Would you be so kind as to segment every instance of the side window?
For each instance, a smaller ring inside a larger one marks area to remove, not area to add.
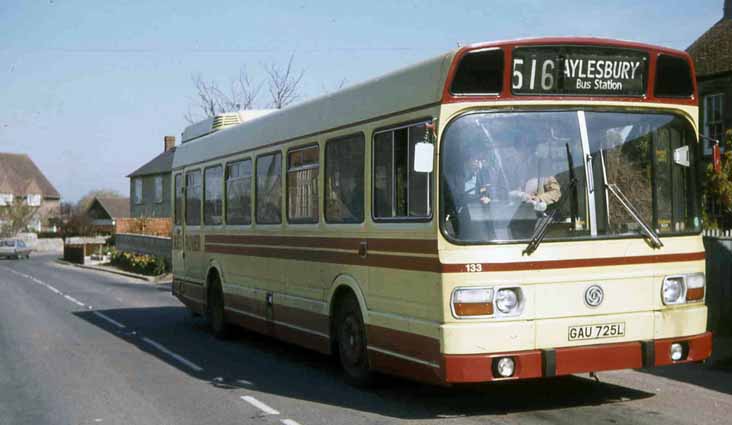
[[[182,225],[182,220],[184,195],[183,186],[183,174],[176,174],[175,177],[175,205],[174,203],[175,223],[177,225]]]
[[[247,225],[251,223],[251,189],[252,167],[252,161],[248,159],[240,161],[227,164],[226,175],[226,220],[227,224],[238,225]]]
[[[274,153],[261,156],[256,159],[256,222],[262,224],[277,224],[281,223],[281,202],[282,198],[281,165],[281,152]]]
[[[362,223],[364,216],[364,148],[365,144],[363,134],[359,134],[328,141],[326,145],[325,166],[325,220],[330,223]]]
[[[142,177],[138,177],[134,179],[134,203],[137,204],[142,204],[143,197],[142,194],[142,188],[143,184]]]
[[[422,219],[431,217],[431,174],[413,171],[415,145],[424,139],[426,129],[425,122],[412,126],[380,132],[374,136],[373,147],[373,214],[376,219]]]
[[[200,169],[186,173],[186,225],[200,225],[201,221],[201,194],[202,190],[201,173]]]
[[[154,180],[155,190],[154,195],[155,199],[155,203],[162,203],[163,201],[163,177],[161,176],[155,176]]]
[[[318,188],[319,166],[319,146],[310,146],[293,150],[288,153],[287,186],[287,202],[288,221],[295,223],[317,223],[319,219],[319,199]]]
[[[204,174],[204,186],[205,190],[204,199],[204,224],[209,225],[218,225],[223,223],[223,199],[222,195],[223,173],[223,167],[219,165],[214,167],[206,168]]]

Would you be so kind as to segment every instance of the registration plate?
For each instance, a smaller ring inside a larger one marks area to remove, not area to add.
[[[599,324],[591,325],[573,326],[569,327],[568,336],[568,341],[574,341],[595,339],[621,337],[625,336],[625,322],[617,322],[619,323]]]

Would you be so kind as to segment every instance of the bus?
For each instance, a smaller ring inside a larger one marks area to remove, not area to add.
[[[705,262],[701,222],[697,88],[692,60],[685,52],[640,43],[592,38],[542,38],[474,44],[316,99],[225,127],[221,116],[187,130],[174,158],[173,294],[194,313],[206,316],[214,335],[225,337],[235,325],[338,357],[348,381],[367,385],[378,372],[441,385],[536,378],[702,361],[711,355],[711,333],[706,331]]]

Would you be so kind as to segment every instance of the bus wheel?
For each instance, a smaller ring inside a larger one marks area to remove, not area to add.
[[[207,310],[206,312],[209,325],[214,336],[220,339],[226,339],[230,337],[231,333],[231,329],[230,325],[226,323],[224,313],[223,293],[218,278],[215,278],[210,282],[208,294]]]
[[[352,296],[345,297],[338,307],[337,313],[335,318],[336,324],[337,345],[340,363],[345,372],[348,381],[357,386],[371,386],[374,382],[373,373],[369,370],[367,350],[367,342],[364,323],[357,300]]]

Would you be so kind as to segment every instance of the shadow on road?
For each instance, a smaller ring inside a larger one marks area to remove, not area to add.
[[[99,312],[127,326],[120,329],[91,312],[78,312],[74,314],[194,377],[221,388],[234,390],[245,388],[276,395],[403,419],[427,419],[533,411],[596,405],[648,398],[654,394],[574,376],[553,379],[507,382],[446,388],[425,385],[385,376],[377,388],[365,390],[352,387],[345,383],[333,358],[280,342],[272,338],[244,331],[239,329],[231,341],[220,341],[209,335],[204,319],[192,317],[184,307],[157,307],[153,308],[112,309]],[[197,372],[143,341],[143,337],[154,340],[169,350],[202,367],[203,371]]]
[[[715,391],[732,395],[732,371],[728,370],[714,369],[708,367],[701,364],[686,364],[679,365],[638,370],[641,372],[706,388]]]

